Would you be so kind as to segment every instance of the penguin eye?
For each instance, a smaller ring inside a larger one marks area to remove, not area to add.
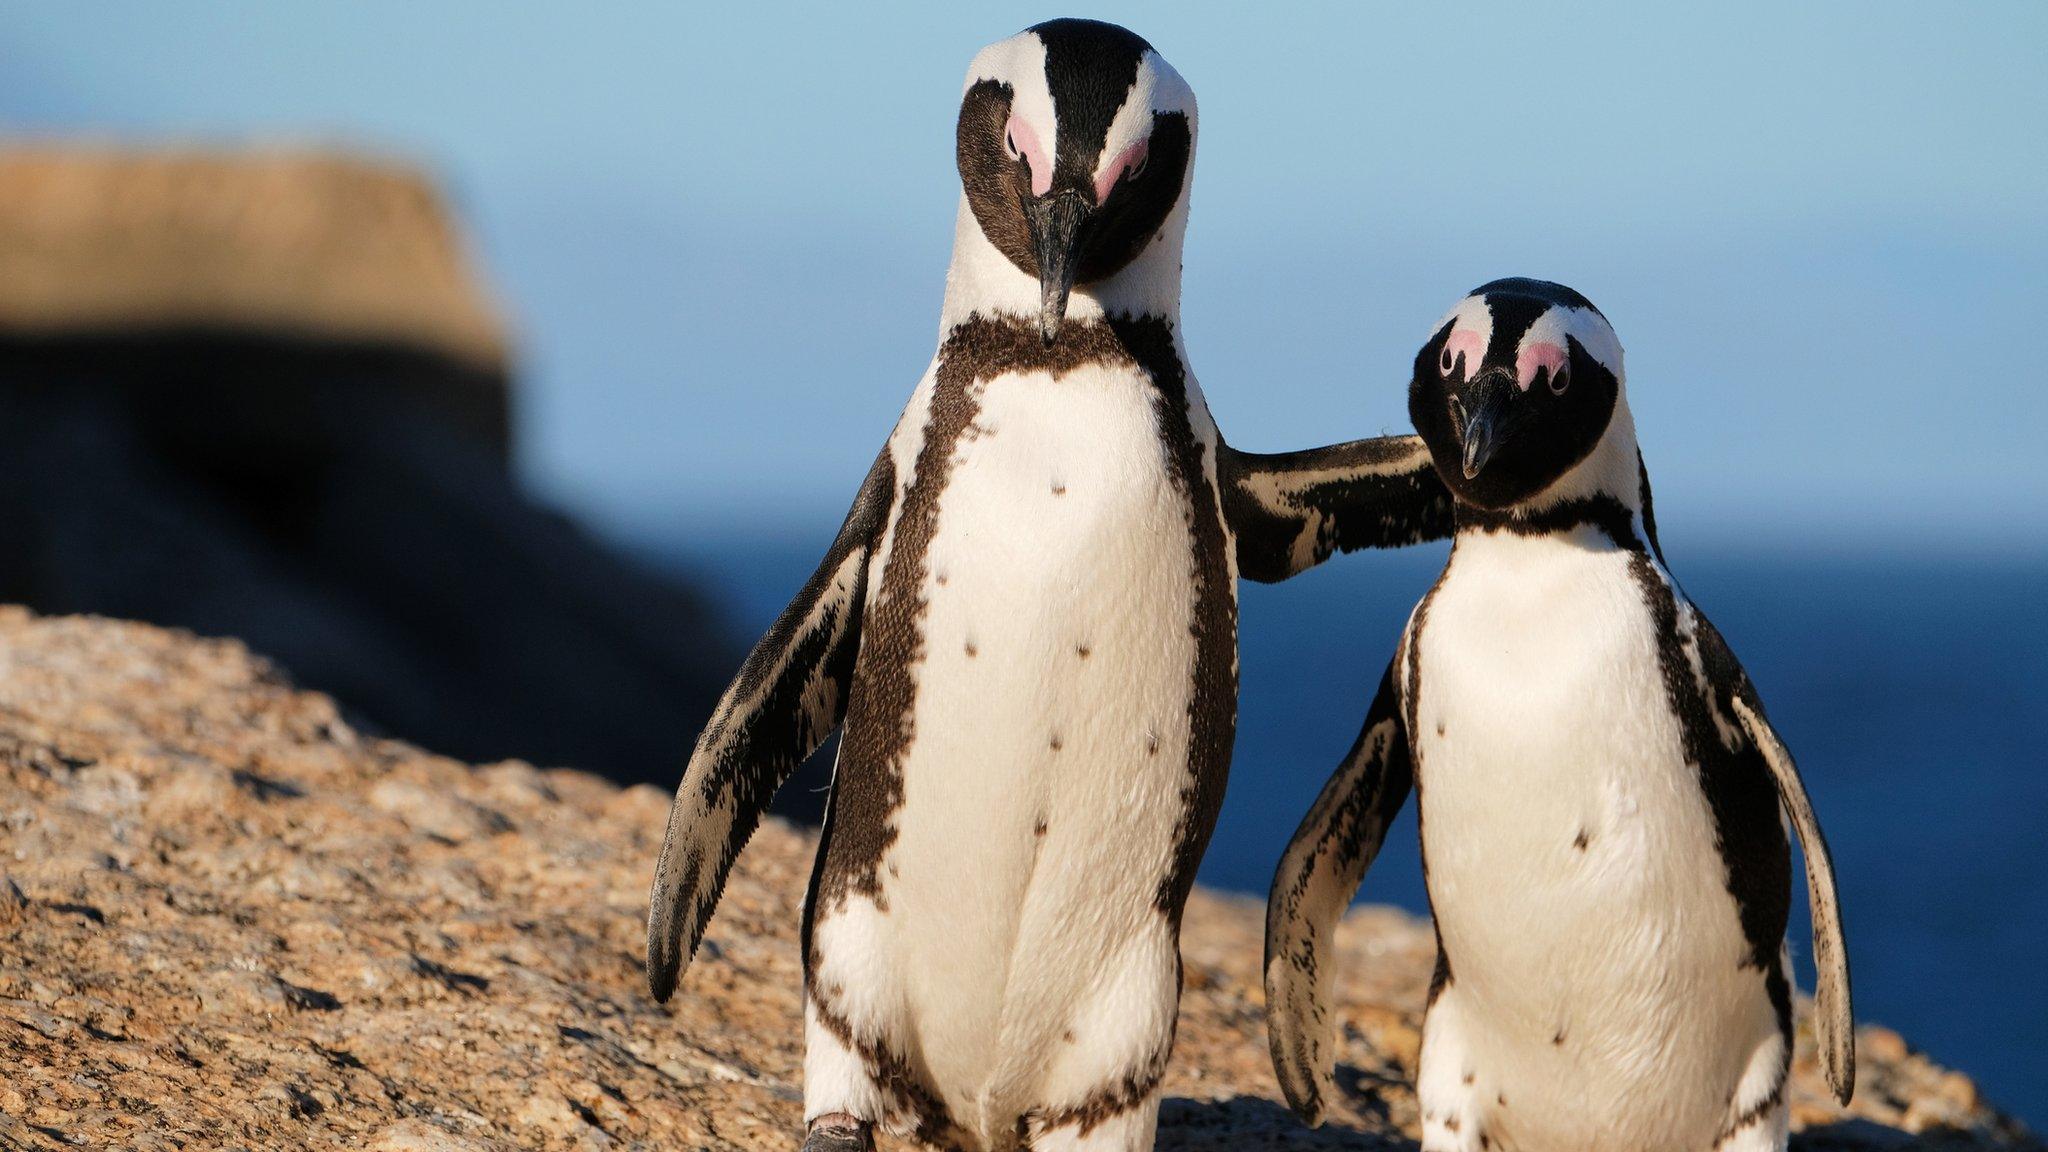
[[[1004,145],[1008,156],[1013,160],[1018,160],[1022,158],[1021,151],[1016,142],[1013,131],[1006,131],[1004,138]]]
[[[1548,387],[1553,395],[1562,395],[1570,385],[1570,373],[1568,365],[1559,365],[1555,371],[1549,376]]]
[[[1440,373],[1447,378],[1452,374],[1455,366],[1456,358],[1447,342],[1440,353]]]
[[[1124,171],[1122,179],[1126,181],[1136,181],[1146,170],[1149,163],[1149,151],[1139,154],[1135,162]]]

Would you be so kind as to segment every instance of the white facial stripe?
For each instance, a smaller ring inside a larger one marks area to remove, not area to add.
[[[981,80],[991,80],[1008,85],[1012,92],[1012,114],[1027,123],[1050,156],[1056,148],[1057,118],[1046,75],[1046,51],[1044,42],[1034,33],[1025,32],[988,46],[978,53],[970,65],[962,90],[963,94]]]
[[[1590,309],[1554,306],[1537,319],[1520,341],[1517,359],[1518,365],[1532,364],[1544,358],[1540,346],[1553,345],[1561,349],[1568,348],[1566,336],[1576,340],[1587,354],[1613,374],[1618,382],[1624,381],[1622,349],[1610,325],[1599,313]]]
[[[1153,125],[1151,99],[1155,76],[1153,65],[1156,55],[1148,52],[1141,62],[1135,81],[1111,122],[1101,154],[1091,175],[1099,190],[1107,188],[1105,182],[1114,178],[1112,167],[1119,164],[1132,145],[1148,138]]]
[[[1115,169],[1125,161],[1132,146],[1149,139],[1156,114],[1177,112],[1188,116],[1191,132],[1194,128],[1195,105],[1192,91],[1176,71],[1155,52],[1149,50],[1143,55],[1132,86],[1111,122],[1103,148],[1092,176],[1100,195],[1105,194],[1119,174]]]
[[[1459,352],[1465,354],[1465,369],[1468,376],[1476,374],[1491,339],[1493,324],[1492,314],[1484,299],[1475,295],[1462,299],[1452,310],[1439,320],[1432,332],[1443,329],[1446,323],[1453,325],[1444,345],[1451,350],[1454,364]]]

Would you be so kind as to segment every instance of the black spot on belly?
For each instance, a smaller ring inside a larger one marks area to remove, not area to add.
[[[1589,844],[1589,834],[1586,829],[1582,828],[1578,832],[1573,842],[1573,847],[1583,853],[1587,848]]]
[[[1056,733],[1050,737],[1049,744],[1050,749],[1056,752],[1061,750],[1063,746],[1063,742],[1062,737]]]
[[[1067,490],[1066,483],[1055,481],[1051,487],[1051,491],[1054,496],[1062,496],[1066,494]]]
[[[1091,656],[1092,652],[1092,648],[1086,644],[1078,645],[1076,649],[1078,657],[1085,660]]]
[[[1553,1035],[1551,1042],[1554,1046],[1560,1047],[1564,1044],[1566,1035],[1564,1028],[1560,1026]]]
[[[1049,827],[1047,821],[1041,818],[1034,825],[1033,833],[1035,837],[1042,837],[1046,835]]]
[[[975,658],[978,654],[978,648],[976,643],[970,639],[965,642],[963,650],[965,655],[970,658]]]

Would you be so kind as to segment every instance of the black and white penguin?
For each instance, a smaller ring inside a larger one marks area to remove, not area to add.
[[[1331,1095],[1334,973],[1323,950],[1413,783],[1420,811],[1424,873],[1439,944],[1417,1071],[1425,1150],[1784,1149],[1787,1141],[1786,1081],[1794,1043],[1785,935],[1792,878],[1781,810],[1802,841],[1813,922],[1820,1066],[1844,1103],[1854,1084],[1848,967],[1829,854],[1797,771],[1740,664],[1665,567],[1624,386],[1622,349],[1606,318],[1583,296],[1557,284],[1510,278],[1473,291],[1441,321],[1415,360],[1409,410],[1456,502],[1457,534],[1447,567],[1414,611],[1354,745],[1284,853],[1269,900],[1266,963],[1272,1053],[1287,1099],[1312,1124]]]
[[[1179,1001],[1178,921],[1223,797],[1236,713],[1236,578],[1280,580],[1342,550],[1447,536],[1451,505],[1418,438],[1386,438],[1268,457],[1225,447],[1183,355],[1177,305],[1197,111],[1189,86],[1143,39],[1110,24],[1060,19],[987,47],[971,63],[957,121],[957,163],[963,186],[937,352],[822,564],[746,662],[699,741],[677,794],[651,897],[648,963],[651,990],[665,1000],[701,938],[730,867],[778,785],[842,720],[845,729],[804,923],[807,1150],[868,1148],[875,1128],[944,1145],[996,1149],[1149,1149]]]

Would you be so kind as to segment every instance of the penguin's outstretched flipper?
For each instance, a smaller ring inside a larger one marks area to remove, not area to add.
[[[1756,689],[1715,628],[1701,616],[1697,623],[1703,662],[1718,700],[1726,706],[1767,766],[1804,858],[1813,935],[1812,954],[1816,971],[1814,1026],[1820,1066],[1837,1100],[1847,1105],[1853,1092],[1855,1065],[1854,1028],[1847,952],[1831,857],[1823,834],[1793,758],[1770,725]]]
[[[1218,469],[1225,515],[1235,536],[1240,576],[1262,583],[1279,582],[1323,562],[1335,551],[1349,552],[1364,547],[1398,547],[1446,537],[1453,531],[1452,500],[1432,465],[1430,451],[1418,436],[1372,438],[1290,453],[1256,454],[1219,446]]]
[[[878,457],[823,562],[748,657],[699,738],[676,794],[653,885],[648,924],[647,977],[653,995],[664,1002],[672,993],[707,924],[732,865],[780,785],[842,720],[858,648],[870,555],[888,516],[895,489],[893,461],[885,449]]]
[[[1319,1123],[1333,1089],[1335,967],[1331,948],[1334,932],[1412,786],[1410,750],[1390,665],[1380,684],[1360,734],[1341,766],[1326,784],[1282,856],[1269,896],[1264,953],[1270,1051],[1279,1081],[1294,1111],[1311,1126]]]

